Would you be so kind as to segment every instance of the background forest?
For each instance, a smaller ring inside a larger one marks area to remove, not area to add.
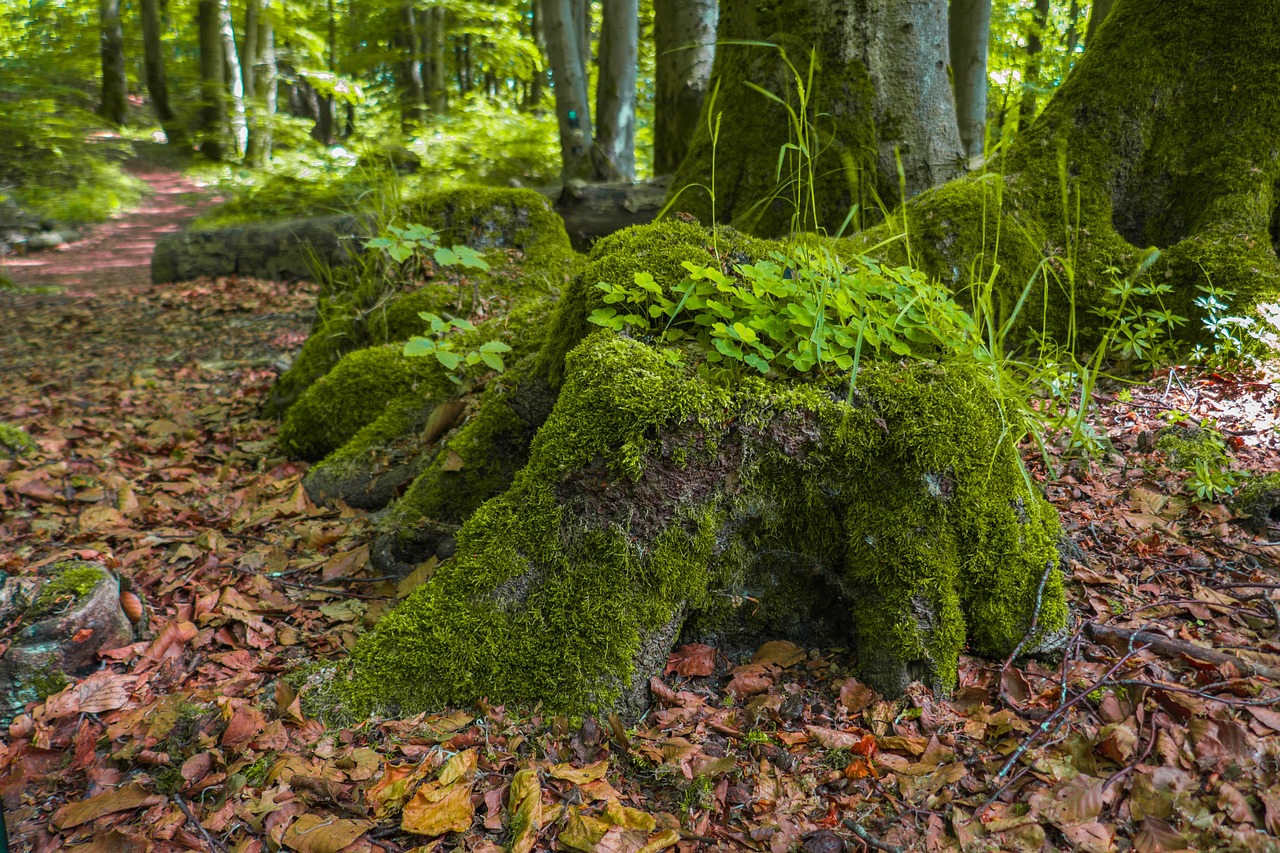
[[[64,220],[94,221],[136,201],[139,187],[112,164],[124,140],[164,141],[182,152],[197,150],[206,164],[192,167],[244,202],[221,215],[260,218],[348,206],[368,188],[371,165],[388,161],[430,186],[458,182],[550,186],[567,177],[591,179],[642,179],[672,173],[682,158],[708,77],[717,10],[715,2],[651,0],[402,3],[373,0],[330,0],[326,3],[267,0],[161,0],[77,2],[0,3],[0,128],[7,142],[0,154],[0,190],[39,215]],[[1087,44],[1087,32],[1110,4],[1030,2],[962,2],[952,8],[967,21],[958,37],[971,42],[989,20],[989,40],[957,85],[972,94],[965,140],[971,154],[981,153],[983,137],[998,142],[1029,122]],[[559,56],[567,88],[578,87],[575,119],[586,146],[605,153],[590,163],[563,163],[551,80]]]

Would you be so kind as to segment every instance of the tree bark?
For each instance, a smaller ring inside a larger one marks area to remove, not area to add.
[[[185,130],[177,120],[169,100],[158,0],[141,0],[139,8],[143,34],[144,58],[144,74],[152,107],[164,131],[169,143],[178,146],[186,145]]]
[[[244,78],[237,48],[231,10],[230,0],[218,0],[218,16],[220,38],[224,54],[224,70],[230,98],[230,124],[236,156],[243,156],[247,150],[248,138],[248,125],[245,106]]]
[[[577,12],[577,0],[544,0],[543,9],[545,13],[548,50],[552,70],[562,157],[562,176],[564,181],[589,179],[594,176],[592,124],[588,96],[586,68],[582,61]]]
[[[684,158],[698,122],[703,102],[707,92],[715,54],[715,43],[719,9],[718,0],[655,0],[654,31],[656,55],[654,121],[654,170],[657,175],[668,175],[675,172]]]
[[[228,131],[227,110],[227,96],[225,82],[225,55],[219,25],[219,0],[199,0],[197,9],[200,46],[201,90],[201,152],[210,160],[219,161],[224,157]]]
[[[957,118],[960,136],[966,155],[971,159],[983,156],[987,109],[987,95],[988,87],[987,62],[991,15],[991,0],[951,0],[949,16],[949,45],[954,82]]]
[[[1035,117],[1041,80],[1041,55],[1043,47],[1043,35],[1047,26],[1050,9],[1050,0],[1035,0],[1032,21],[1026,37],[1027,62],[1024,70],[1022,92],[1019,110],[1019,129],[1026,129]]]
[[[99,0],[100,22],[100,52],[102,76],[102,95],[100,115],[109,122],[116,125],[124,125],[127,119],[127,82],[123,35],[120,14],[120,0]]]
[[[274,117],[277,111],[278,93],[278,71],[275,51],[272,0],[257,0],[259,7],[255,40],[257,51],[252,60],[254,101],[253,122],[246,156],[253,165],[262,167],[270,160],[273,139]]]
[[[597,103],[596,171],[599,178],[635,180],[636,90],[637,80],[639,25],[639,0],[605,0],[600,45]]]
[[[1108,16],[1116,0],[1093,0],[1085,36],[1085,44],[1086,48],[1091,45],[1099,27]]]
[[[729,0],[722,4],[713,75],[720,89],[713,104],[710,98],[673,186],[680,207],[705,221],[729,222],[764,236],[819,228],[835,234],[853,210],[854,222],[882,204],[891,208],[904,190],[907,198],[964,172],[964,153],[957,128],[954,98],[947,70],[947,12],[944,0],[795,0],[763,6],[753,0]],[[804,116],[812,160],[789,151],[784,158],[781,183],[776,179],[780,150],[797,141],[788,110],[748,85],[753,83],[789,102],[793,111]],[[795,72],[782,61],[778,49],[739,42],[767,42],[783,49]],[[717,114],[721,114],[719,146],[712,145],[711,131]],[[709,192],[684,187],[713,186],[717,192],[713,211]],[[805,80],[806,103],[801,103],[795,74]],[[808,85],[811,51],[815,70],[813,85]]]

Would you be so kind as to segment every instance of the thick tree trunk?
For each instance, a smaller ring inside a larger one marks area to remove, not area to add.
[[[1085,44],[1086,48],[1091,45],[1099,27],[1107,17],[1115,3],[1115,0],[1093,0],[1085,36]]]
[[[1019,110],[1019,130],[1024,129],[1029,126],[1035,117],[1039,93],[1042,86],[1041,75],[1041,68],[1044,32],[1047,26],[1050,9],[1050,0],[1035,0],[1031,23],[1026,36],[1026,51],[1027,57],[1023,75],[1023,84]]]
[[[257,50],[252,59],[254,100],[252,114],[253,122],[246,156],[253,165],[261,167],[270,161],[275,117],[278,97],[278,73],[275,50],[273,17],[274,11],[271,7],[271,0],[256,0],[258,11],[255,42]]]
[[[949,15],[949,46],[954,82],[957,118],[960,136],[966,155],[971,159],[983,156],[987,109],[987,97],[988,85],[987,62],[991,15],[991,0],[951,0]]]
[[[164,131],[169,143],[179,147],[186,144],[186,132],[179,122],[170,104],[162,38],[160,13],[158,0],[141,0],[139,7],[143,36],[144,58],[144,74],[152,107]]]
[[[120,15],[120,0],[99,0],[100,26],[100,52],[102,76],[101,116],[114,125],[124,125],[127,119],[127,83],[123,33]]]
[[[552,70],[562,158],[562,176],[565,181],[590,179],[594,176],[592,123],[588,97],[587,75],[579,40],[580,32],[576,15],[577,0],[544,0],[543,9],[545,14],[548,51]]]
[[[200,42],[201,94],[201,152],[210,160],[221,160],[224,156],[228,137],[227,98],[225,79],[225,54],[219,26],[219,0],[201,0],[198,4],[198,25]]]
[[[259,23],[262,12],[261,7],[262,0],[245,0],[244,34],[242,39],[243,51],[241,67],[243,94],[252,111],[252,102],[256,94],[256,68],[260,51],[260,30]]]
[[[597,134],[596,138],[597,176],[613,179],[635,180],[636,95],[639,37],[639,0],[605,0],[599,54],[599,76],[597,92]]]
[[[714,59],[719,6],[718,0],[655,0],[654,31],[656,56],[654,120],[654,172],[659,175],[673,174],[683,161],[696,128],[707,91]]]
[[[248,125],[245,104],[244,78],[235,39],[235,33],[232,19],[230,0],[219,0],[218,7],[219,34],[224,54],[224,71],[230,98],[230,124],[236,156],[243,156],[247,150],[248,138]]]
[[[764,6],[753,0],[729,0],[722,4],[713,74],[719,97],[709,100],[673,186],[680,207],[706,221],[732,222],[761,235],[822,228],[835,234],[852,211],[864,215],[882,205],[892,208],[903,189],[908,197],[963,173],[964,153],[957,130],[954,98],[947,70],[947,14],[944,0],[826,0],[781,2]],[[748,84],[763,87],[803,117],[805,143],[813,158],[787,151],[780,181],[776,177],[782,147],[801,141],[789,111]],[[684,188],[698,183],[708,188],[715,186],[714,217],[709,191]],[[721,114],[719,145],[713,146],[710,132]],[[796,74],[804,84],[806,102],[800,100]],[[807,85],[812,56],[814,84]],[[782,61],[779,49],[784,50],[790,67]],[[767,42],[779,48],[741,42]]]
[[[954,182],[915,199],[907,208],[912,262],[959,289],[987,278],[998,264],[997,285],[1006,310],[1012,309],[1029,282],[1033,282],[1012,337],[1043,333],[1065,345],[1096,342],[1097,324],[1115,310],[1114,284],[1118,276],[1133,276],[1136,283],[1172,286],[1153,307],[1189,319],[1174,334],[1192,340],[1206,340],[1206,313],[1193,302],[1209,284],[1231,293],[1231,315],[1256,318],[1259,305],[1280,302],[1280,261],[1276,260],[1280,218],[1280,50],[1280,23],[1270,0],[1187,0],[1174,16],[1162,0],[1117,0],[1108,18],[1033,125],[1023,130],[987,176]],[[871,246],[892,233],[876,228],[857,241]],[[1149,258],[1148,247],[1158,248],[1159,258]]]

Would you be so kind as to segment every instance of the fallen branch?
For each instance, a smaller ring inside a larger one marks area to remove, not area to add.
[[[1165,656],[1177,658],[1186,657],[1216,665],[1232,665],[1242,674],[1258,677],[1280,682],[1280,671],[1265,664],[1246,661],[1226,653],[1201,647],[1185,641],[1175,640],[1154,632],[1127,629],[1088,622],[1085,633],[1089,638],[1119,651],[1126,650],[1140,645]]]
[[[172,799],[180,808],[189,824],[196,829],[209,845],[211,849],[220,853],[228,853],[227,848],[210,834],[197,819],[181,796],[174,792]]]

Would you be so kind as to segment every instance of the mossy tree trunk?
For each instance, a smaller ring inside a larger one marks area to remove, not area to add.
[[[1234,294],[1230,313],[1245,314],[1280,295],[1280,267],[1276,252],[1280,223],[1280,21],[1270,0],[1195,0],[1179,5],[1175,15],[1162,0],[1119,0],[1070,75],[1035,121],[985,174],[957,181],[912,200],[905,209],[913,262],[961,289],[988,276],[996,262],[1006,305],[1012,305],[1048,255],[1047,283],[1037,283],[1020,322],[1066,342],[1072,320],[1083,325],[1100,322],[1088,309],[1106,309],[1115,299],[1108,292],[1118,278],[1135,274],[1151,246],[1162,253],[1141,279],[1173,286],[1163,305],[1191,321],[1178,331],[1192,338],[1204,332],[1203,313],[1193,302],[1210,283]],[[856,238],[867,247],[887,235],[883,228]]]
[[[726,0],[721,6],[712,88],[687,156],[673,182],[673,193],[681,193],[677,206],[707,221],[729,222],[763,236],[819,228],[835,233],[855,204],[863,214],[876,209],[880,201],[892,205],[904,189],[908,197],[962,173],[964,160],[947,66],[947,9],[944,0],[791,0],[767,4],[752,0]],[[756,89],[756,85],[782,99],[811,127],[811,164],[793,155],[784,158],[781,181],[777,180],[780,151],[799,136],[786,108]],[[714,207],[707,190],[682,188],[696,183],[715,190]],[[807,91],[802,103],[796,75]],[[742,42],[766,42],[776,49]],[[711,138],[719,125],[718,144]]]

